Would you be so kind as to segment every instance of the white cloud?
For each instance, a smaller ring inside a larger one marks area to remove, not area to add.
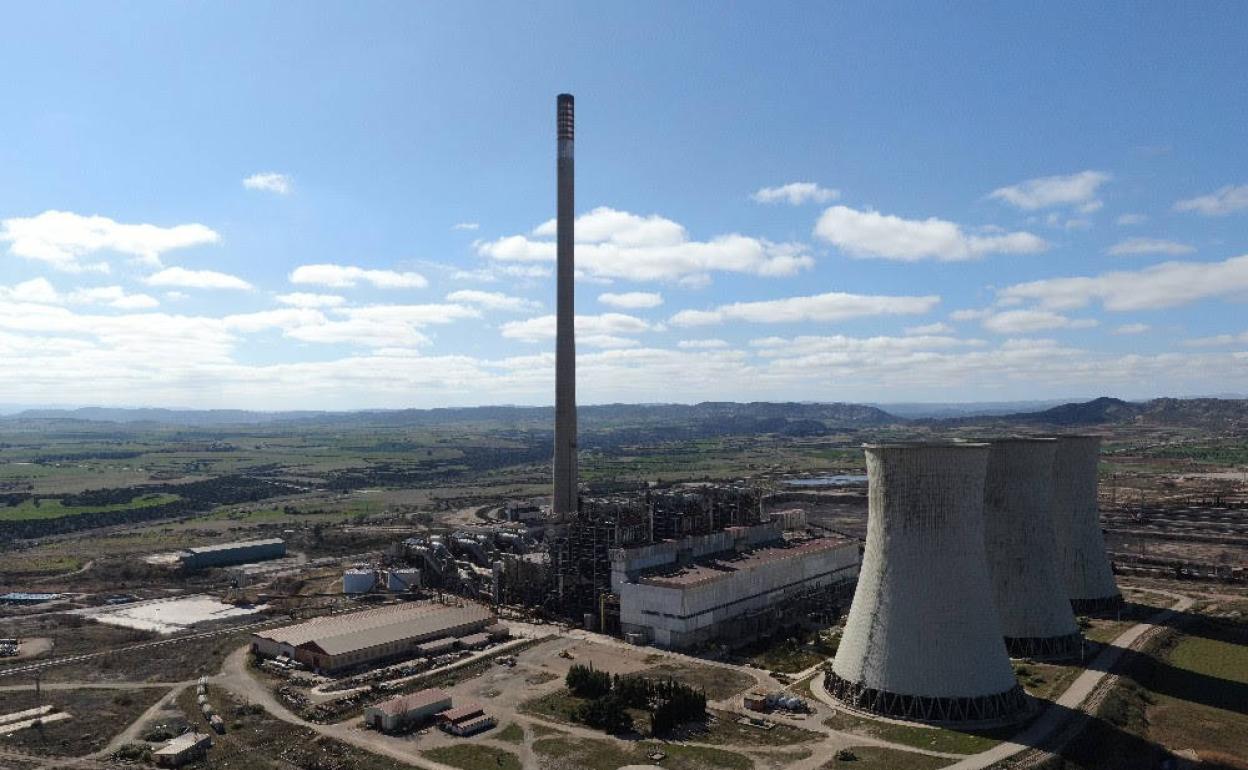
[[[909,327],[904,328],[905,335],[917,335],[922,336],[951,334],[954,330],[950,325],[942,322],[937,322],[929,324]]]
[[[959,321],[981,320],[993,312],[989,309],[960,309],[951,312],[949,316],[951,320]]]
[[[725,340],[714,338],[701,339],[682,340],[677,343],[677,346],[682,349],[705,350],[723,349],[729,347],[729,343]]]
[[[480,226],[479,223],[473,222],[461,222],[453,225],[451,229],[459,231],[474,231],[478,230]]]
[[[140,293],[134,294],[128,293],[120,286],[111,286],[79,289],[71,292],[64,298],[71,304],[101,304],[121,310],[137,310],[154,308],[160,305],[159,301],[149,295]]]
[[[505,279],[516,279],[528,283],[552,277],[554,272],[547,266],[532,264],[504,264],[494,263],[485,267],[468,270],[457,269],[451,270],[450,277],[454,280],[466,280],[493,283]]]
[[[0,298],[6,302],[52,304],[58,304],[63,300],[53,285],[46,278],[38,277],[14,285],[10,287],[0,286]]]
[[[814,232],[817,237],[836,246],[850,256],[865,258],[882,258],[908,262],[931,258],[943,261],[958,261],[976,259],[992,253],[1026,254],[1042,251],[1048,246],[1044,240],[1028,232],[969,234],[956,223],[935,218],[909,220],[872,211],[860,211],[843,206],[836,206],[826,209],[816,224]]]
[[[1095,319],[1071,319],[1055,312],[1044,310],[1010,310],[991,314],[983,318],[981,323],[986,330],[999,334],[1025,334],[1041,331],[1066,328],[1073,329],[1090,328],[1099,324]]]
[[[1248,331],[1237,334],[1222,334],[1206,337],[1186,340],[1183,344],[1190,347],[1219,347],[1244,343],[1248,343]]]
[[[302,308],[318,308],[337,307],[345,304],[346,299],[338,295],[298,292],[276,295],[276,300],[282,304]]]
[[[449,293],[446,297],[447,302],[461,303],[478,306],[491,310],[517,312],[533,310],[540,307],[540,303],[520,297],[511,296],[500,292],[490,292],[475,290],[459,290]]]
[[[208,227],[197,223],[179,225],[167,228],[149,224],[123,224],[102,216],[84,216],[69,212],[50,210],[30,218],[11,218],[0,221],[0,241],[8,242],[11,253],[24,258],[45,262],[57,270],[74,273],[86,271],[109,272],[107,262],[83,263],[81,258],[101,252],[113,252],[131,256],[148,265],[159,266],[161,255],[168,251],[219,242],[220,236]]]
[[[1248,255],[1211,263],[1171,261],[1132,271],[1113,271],[1090,277],[1064,277],[1045,279],[1009,286],[999,292],[998,297],[1006,301],[1036,300],[1047,309],[1061,310],[1085,307],[1094,300],[1100,300],[1106,309],[1114,311],[1148,310],[1175,307],[1210,298],[1242,299],[1248,297]]]
[[[1169,240],[1143,237],[1136,237],[1123,240],[1107,249],[1106,253],[1113,256],[1154,254],[1179,255],[1191,253],[1196,250],[1193,246]]]
[[[1206,216],[1221,216],[1248,209],[1248,185],[1233,186],[1227,185],[1210,194],[1176,202],[1173,208],[1177,211],[1194,211]]]
[[[818,295],[793,297],[776,300],[731,303],[709,310],[685,310],[677,313],[671,318],[672,323],[681,326],[709,325],[731,320],[759,323],[785,323],[838,321],[859,317],[901,314],[920,314],[928,312],[940,302],[939,296],[894,296],[860,295],[832,292]]]
[[[1146,215],[1135,213],[1126,213],[1117,217],[1115,221],[1117,225],[1124,226],[1131,226],[1145,223],[1148,219]]]
[[[654,324],[634,316],[618,313],[605,313],[600,315],[577,315],[575,320],[577,344],[591,347],[604,348],[630,347],[637,345],[637,341],[625,336],[639,334],[657,329]],[[528,319],[504,323],[500,328],[503,337],[528,342],[538,342],[556,338],[556,315],[547,315]]]
[[[290,273],[289,278],[292,283],[318,285],[339,288],[350,288],[364,282],[383,289],[424,288],[429,284],[425,277],[415,272],[400,272],[388,270],[367,269],[355,266],[332,264],[312,264],[300,266]]]
[[[656,215],[645,217],[600,206],[576,219],[576,266],[588,277],[641,281],[668,280],[705,284],[712,272],[720,271],[769,276],[789,276],[812,266],[813,260],[801,244],[777,243],[737,234],[720,235],[708,241],[690,241],[684,228],[677,223]],[[550,262],[555,260],[555,242],[534,239],[554,236],[555,222],[551,220],[534,229],[531,236],[515,235],[477,244],[478,254],[502,262]]]
[[[305,342],[383,348],[407,348],[423,346],[432,343],[430,337],[422,331],[426,326],[448,324],[460,319],[481,317],[479,310],[459,304],[422,304],[418,305],[381,305],[329,309],[330,315],[314,308],[294,307],[227,316],[222,321],[225,328],[233,332],[252,334],[271,329],[279,330],[286,337]]]
[[[767,204],[782,202],[795,206],[810,202],[819,203],[826,203],[838,199],[841,194],[839,190],[822,187],[815,183],[809,182],[793,182],[777,187],[764,187],[752,194],[752,199],[757,202]]]
[[[270,192],[280,195],[286,195],[290,193],[293,187],[291,178],[286,175],[274,172],[265,172],[251,175],[241,182],[246,189]]]
[[[598,296],[598,301],[611,306],[624,309],[643,309],[656,307],[663,304],[663,297],[660,293],[638,292],[627,292],[623,293],[603,293]]]
[[[999,188],[989,194],[990,198],[1004,201],[1021,209],[1030,210],[1070,205],[1077,206],[1082,213],[1090,213],[1100,208],[1100,201],[1095,200],[1098,188],[1110,179],[1110,175],[1104,172],[1086,170],[1075,174],[1051,176],[1031,179],[1018,184]]]
[[[162,286],[186,288],[251,290],[253,286],[245,280],[229,274],[208,270],[193,270],[180,267],[171,267],[162,270],[143,279],[144,283],[153,286]]]
[[[1118,335],[1132,335],[1144,333],[1150,330],[1150,325],[1143,323],[1132,323],[1120,325],[1113,330],[1113,334]]]

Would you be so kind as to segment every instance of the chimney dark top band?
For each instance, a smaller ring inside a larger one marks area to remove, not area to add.
[[[574,137],[574,100],[572,94],[560,94],[557,98],[557,135],[560,140],[567,139],[571,141]]]

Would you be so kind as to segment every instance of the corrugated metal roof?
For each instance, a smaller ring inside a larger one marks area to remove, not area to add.
[[[459,722],[483,714],[483,708],[480,704],[474,703],[469,703],[447,710],[441,714],[442,718],[447,721],[453,723]]]
[[[389,715],[394,716],[430,706],[443,701],[450,702],[450,696],[445,691],[435,688],[429,688],[409,694],[396,697],[378,704],[374,707]]]
[[[246,548],[273,545],[285,545],[284,541],[278,538],[242,541],[195,547],[185,549],[191,553],[199,554],[230,550],[241,548]]]
[[[712,557],[687,566],[643,576],[638,579],[640,584],[676,588],[689,587],[724,579],[735,573],[754,569],[771,562],[800,558],[807,555],[837,549],[854,543],[846,538],[825,537],[809,540],[801,543],[781,546],[763,546],[733,557]]]
[[[337,655],[406,639],[437,636],[439,631],[467,624],[494,620],[493,614],[484,608],[474,605],[457,607],[434,604],[418,605],[401,605],[311,621],[282,629],[258,632],[256,636],[299,647],[312,644],[327,654]]]

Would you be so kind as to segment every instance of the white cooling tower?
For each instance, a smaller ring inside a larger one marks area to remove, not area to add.
[[[1075,612],[1082,614],[1110,611],[1122,606],[1122,598],[1114,578],[1107,554],[1100,525],[1097,494],[1100,436],[1058,436],[1053,479],[1053,519],[1056,537],[1058,561],[1065,583],[1067,595]]]
[[[1057,441],[1050,438],[1009,438],[991,441],[984,491],[984,529],[986,558],[1005,643],[1010,656],[1058,658],[1078,655],[1082,641],[1057,561],[1057,548],[1051,515],[1053,470]]]
[[[1010,718],[1026,710],[1026,698],[1013,673],[994,606],[983,546],[983,489],[989,449],[986,444],[887,444],[865,446],[869,483],[869,517],[866,543],[857,588],[832,670],[824,677],[828,692],[849,706],[892,717],[929,721],[959,722]]]

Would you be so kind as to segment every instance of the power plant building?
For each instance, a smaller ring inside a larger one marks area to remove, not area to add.
[[[856,542],[838,538],[781,539],[778,522],[750,527],[730,527],[721,532],[631,549],[620,549],[612,553],[612,590],[619,595],[620,631],[627,638],[671,649],[686,649],[715,640],[743,641],[774,630],[801,613],[793,610],[805,604],[808,609],[826,606],[830,597],[838,594],[847,600],[859,565],[859,548]]]
[[[1054,460],[1058,441],[1050,438],[1006,438],[992,441],[985,480],[984,499],[985,550],[995,601],[1006,647],[1012,657],[1069,657],[1079,653],[1081,638],[1058,567],[1057,548],[1051,515]]]
[[[1016,680],[1003,640],[984,551],[983,505],[989,446],[968,444],[885,444],[865,446],[869,483],[869,511],[867,537],[858,583],[833,666],[824,679],[829,693],[849,706],[889,717],[928,721],[959,722],[1011,718],[1026,710],[1026,696]]]
[[[434,603],[403,603],[361,612],[323,617],[281,628],[258,631],[252,637],[252,651],[264,657],[287,656],[317,670],[329,672],[417,655],[422,644],[436,640],[446,640],[454,647],[454,639],[482,631],[496,622],[494,614],[479,605],[451,606]]]
[[[286,546],[284,541],[278,538],[227,543],[190,548],[179,553],[179,561],[184,569],[200,569],[235,565],[280,558],[286,556]]]
[[[1098,436],[1058,435],[1053,480],[1052,518],[1055,529],[1058,562],[1072,608],[1079,613],[1093,613],[1116,609],[1123,603],[1107,554],[1100,524],[1097,493],[1100,440]]]

